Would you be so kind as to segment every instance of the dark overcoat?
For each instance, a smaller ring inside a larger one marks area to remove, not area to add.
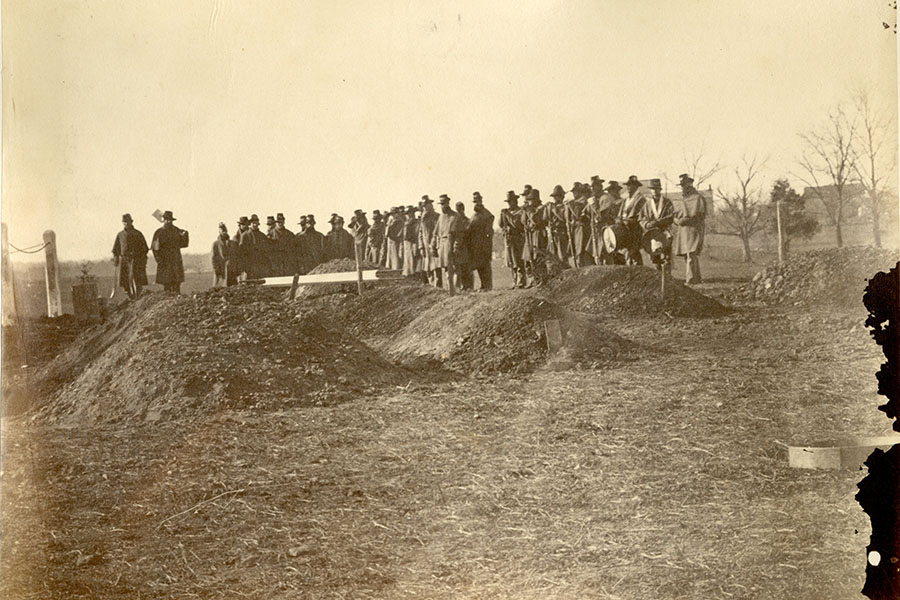
[[[184,282],[184,271],[181,253],[181,249],[189,246],[189,236],[187,231],[178,228],[172,224],[165,224],[154,233],[151,247],[157,264],[156,283],[165,285]]]

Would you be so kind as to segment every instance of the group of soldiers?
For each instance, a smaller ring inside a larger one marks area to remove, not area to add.
[[[286,228],[283,213],[267,218],[267,232],[261,231],[259,216],[240,217],[235,234],[230,236],[225,223],[219,223],[219,235],[212,247],[214,286],[231,286],[240,281],[308,273],[319,264],[335,259],[350,259],[377,268],[393,269],[438,287],[473,291],[476,272],[481,292],[492,289],[494,215],[484,206],[481,194],[475,191],[472,198],[472,215],[468,217],[463,201],[453,204],[446,194],[439,195],[439,211],[427,194],[417,204],[373,211],[371,224],[363,210],[355,210],[346,229],[343,216],[331,214],[329,232],[318,232],[314,215],[301,216],[297,234]],[[632,174],[623,185],[594,176],[589,183],[574,182],[569,200],[561,184],[554,187],[550,202],[543,204],[539,190],[527,184],[521,194],[507,191],[507,207],[500,212],[499,226],[503,236],[507,266],[511,269],[514,287],[523,288],[544,283],[554,268],[581,267],[594,264],[643,264],[642,249],[659,269],[665,269],[674,255],[686,257],[686,283],[701,283],[698,255],[702,249],[707,208],[705,199],[694,187],[692,177],[683,173],[679,178],[683,198],[675,204],[663,195],[659,179],[650,179],[646,193],[642,182]],[[164,212],[150,248],[127,214],[113,248],[120,286],[135,298],[146,283],[146,256],[151,247],[158,264],[156,282],[177,293],[184,278],[180,249],[188,246],[188,233],[174,226],[172,211]]]
[[[507,264],[511,269],[515,288],[544,283],[553,264],[578,267],[596,264],[643,264],[641,250],[645,251],[658,269],[667,269],[673,255],[686,257],[685,281],[691,285],[702,282],[698,256],[702,249],[707,208],[706,199],[693,187],[693,177],[683,173],[679,178],[683,199],[676,204],[663,195],[660,179],[649,180],[649,193],[643,191],[644,184],[634,175],[629,176],[623,187],[618,181],[606,181],[594,175],[589,183],[575,182],[571,188],[572,198],[565,201],[566,191],[559,185],[554,186],[551,203],[542,204],[539,190],[526,186],[521,195],[509,190],[506,200],[509,207],[501,211],[499,222],[505,240]],[[523,198],[523,206],[519,207],[519,198]]]
[[[474,273],[478,272],[481,290],[490,290],[492,286],[491,268],[494,217],[483,205],[481,194],[475,191],[472,198],[473,210],[471,218],[465,214],[465,205],[458,201],[452,210],[448,195],[439,196],[440,212],[434,208],[434,201],[426,194],[417,205],[396,206],[384,211],[373,210],[371,223],[362,209],[355,210],[346,229],[343,217],[334,213],[329,220],[331,229],[323,234],[317,230],[314,215],[300,217],[300,231],[295,233],[285,227],[285,216],[281,213],[267,219],[267,232],[261,232],[259,216],[241,217],[238,222],[238,231],[231,237],[224,222],[219,224],[219,235],[212,248],[212,262],[215,275],[214,286],[231,286],[239,281],[307,273],[320,264],[335,259],[352,259],[373,267],[401,271],[404,275],[440,287],[452,285],[462,290],[473,290]]]

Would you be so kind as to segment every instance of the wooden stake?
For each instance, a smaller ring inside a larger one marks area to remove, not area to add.
[[[45,246],[45,255],[46,259],[45,270],[48,314],[49,317],[57,317],[62,314],[61,299],[61,294],[59,284],[59,266],[56,248],[56,241],[55,234],[52,230],[48,230],[43,233],[43,238]]]
[[[357,272],[357,277],[358,295],[361,296],[363,295],[363,274],[359,247],[355,242],[354,244],[355,256]]]
[[[780,200],[776,200],[776,215],[777,233],[778,255],[778,262],[781,263],[783,262],[783,238],[781,218],[781,212],[780,208],[781,204]]]

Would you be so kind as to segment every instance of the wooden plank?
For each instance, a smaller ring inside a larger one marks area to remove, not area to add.
[[[325,273],[296,276],[296,285],[332,284],[339,283],[355,283],[359,281],[359,273],[355,271],[349,272]],[[368,270],[362,272],[362,281],[367,282],[380,281],[403,280],[402,272],[394,270]],[[295,283],[295,276],[284,276],[267,278],[259,280],[263,285],[271,287],[292,287]]]
[[[788,446],[788,462],[791,467],[800,468],[818,468],[837,469],[858,468],[875,448],[886,450],[895,444],[900,443],[900,436],[894,435],[884,436],[864,437],[841,440],[832,440],[814,443],[807,446]]]

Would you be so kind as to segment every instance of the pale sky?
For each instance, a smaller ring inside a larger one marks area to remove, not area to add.
[[[606,180],[673,175],[684,170],[683,155],[704,146],[708,155],[732,167],[744,153],[769,156],[765,183],[796,170],[800,132],[820,123],[830,108],[864,84],[897,113],[897,38],[880,24],[895,17],[886,0],[722,1],[707,0],[507,1],[408,2],[177,0],[114,2],[94,0],[4,0],[2,4],[3,80],[3,136],[2,215],[15,245],[39,244],[44,229],[56,230],[60,260],[107,258],[126,211],[148,238],[159,224],[150,215],[156,209],[174,211],[178,225],[191,231],[192,252],[207,252],[221,220],[232,230],[239,215],[285,213],[292,230],[301,214],[316,213],[321,231],[330,213],[413,204],[425,193],[467,202],[478,189],[496,215],[507,190],[533,184],[548,198],[553,186],[599,175]],[[727,185],[727,169],[713,185]]]

